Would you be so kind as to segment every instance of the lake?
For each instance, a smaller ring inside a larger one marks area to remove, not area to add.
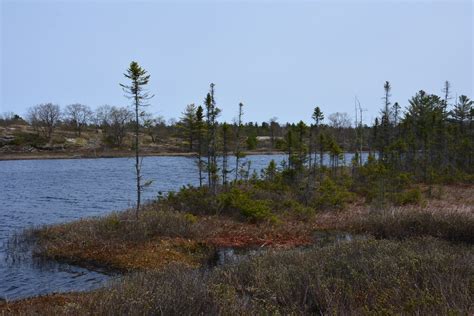
[[[7,258],[6,243],[13,234],[29,227],[70,221],[86,217],[103,215],[115,210],[120,210],[133,206],[135,201],[134,158],[105,158],[101,159],[28,160],[0,161],[0,298],[15,299],[36,295],[57,292],[89,290],[101,286],[110,276],[73,266],[61,264],[38,265],[27,259],[13,262]],[[143,194],[145,200],[154,199],[159,191],[164,193],[178,189],[187,184],[195,185],[199,183],[196,162],[192,157],[144,157],[143,166],[143,179],[154,181]],[[242,160],[251,162],[251,168],[259,173],[273,158],[278,164],[287,157],[283,155],[251,155]],[[345,154],[345,161],[350,162],[353,154]],[[329,157],[324,158],[325,163],[329,163]],[[235,165],[231,158],[230,166]]]

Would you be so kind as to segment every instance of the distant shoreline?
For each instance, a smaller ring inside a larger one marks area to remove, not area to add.
[[[115,152],[88,153],[70,152],[72,153],[54,152],[45,152],[23,153],[0,153],[0,161],[25,160],[43,160],[66,159],[83,159],[116,158],[127,158],[134,157],[134,152],[120,151]],[[154,152],[150,153],[145,152],[140,154],[143,157],[157,157],[161,156],[176,157],[195,157],[197,154],[193,152]],[[279,151],[252,151],[248,152],[245,152],[245,155],[280,155],[286,153]]]

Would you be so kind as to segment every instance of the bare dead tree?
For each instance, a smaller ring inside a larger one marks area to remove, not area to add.
[[[84,127],[91,121],[93,113],[91,109],[88,106],[77,103],[66,106],[64,113],[65,119],[69,121],[69,123],[73,125],[76,133],[80,138],[81,134]]]
[[[51,103],[47,103],[43,104],[40,104],[30,108],[27,116],[28,120],[35,130],[39,133],[41,133],[50,140],[53,132],[55,128],[58,124],[61,116],[61,112],[59,106]]]
[[[240,158],[244,157],[241,151],[241,144],[242,140],[241,137],[242,125],[243,107],[243,103],[239,103],[239,107],[238,118],[236,124],[236,133],[235,146],[235,150],[234,154],[236,158],[235,175],[235,181],[237,181],[240,167]]]

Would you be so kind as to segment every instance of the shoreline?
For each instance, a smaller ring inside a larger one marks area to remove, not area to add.
[[[118,151],[116,152],[106,152],[94,154],[92,153],[81,153],[77,152],[65,153],[60,152],[24,153],[0,154],[0,161],[30,160],[44,160],[67,159],[91,159],[114,158],[133,158],[135,153],[131,152]],[[145,152],[140,154],[141,157],[158,157],[162,156],[171,157],[195,157],[197,154],[193,152],[155,152],[149,153]],[[252,151],[243,153],[248,156],[255,155],[281,155],[286,153],[279,151]]]
[[[342,247],[347,242],[366,249],[366,258],[373,258],[370,248],[376,243],[381,249],[397,240],[397,247],[411,247],[424,241],[420,237],[436,237],[439,246],[445,245],[460,255],[465,251],[457,247],[460,242],[469,247],[469,241],[455,241],[451,236],[463,236],[467,231],[472,213],[458,214],[454,210],[460,207],[455,202],[469,202],[462,196],[472,196],[473,185],[460,190],[456,186],[446,186],[442,199],[427,198],[425,205],[409,205],[399,208],[397,217],[370,214],[370,207],[360,200],[353,200],[337,212],[326,210],[312,216],[300,218],[298,214],[294,217],[282,211],[279,224],[266,221],[254,223],[229,215],[192,215],[184,209],[170,212],[174,204],[146,204],[140,215],[140,219],[131,221],[134,216],[133,210],[123,210],[119,213],[52,225],[46,230],[42,229],[42,252],[38,254],[45,259],[80,266],[93,271],[131,276],[135,273],[158,273],[176,265],[181,265],[191,270],[205,268],[211,273],[213,267],[226,264],[224,255],[223,263],[207,266],[211,260],[215,262],[219,250],[226,249],[243,250],[244,256],[254,249],[268,251],[267,257],[278,256],[298,252],[301,256],[321,248]],[[92,304],[101,297],[108,297],[110,288],[102,287],[97,291],[76,291],[53,293],[0,301],[0,313],[27,313],[33,311],[59,311],[74,306],[80,311],[82,303]],[[413,233],[411,224],[413,220],[424,223],[421,228]],[[339,237],[347,234],[354,236],[372,236],[351,240]],[[438,230],[447,223],[457,223],[453,228]],[[439,207],[447,203],[453,204],[452,209]],[[404,236],[407,231],[415,234],[406,240]],[[377,235],[381,230],[388,235]],[[238,264],[240,259],[236,257],[234,263]],[[467,222],[465,229],[460,222]],[[136,227],[146,228],[137,231]],[[145,231],[153,234],[143,235]],[[426,221],[428,215],[431,220]]]

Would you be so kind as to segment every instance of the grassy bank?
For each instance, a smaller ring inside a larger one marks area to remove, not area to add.
[[[0,160],[21,160],[56,159],[103,158],[134,157],[133,144],[133,133],[127,129],[123,141],[119,144],[115,144],[107,133],[106,129],[90,126],[85,128],[80,136],[69,126],[64,125],[58,126],[54,131],[50,140],[24,121],[18,121],[0,125]],[[144,131],[140,132],[140,141],[141,155],[146,156],[193,156],[197,155],[196,148],[191,148],[184,137],[176,127],[168,127],[175,130],[169,133],[162,130],[159,138],[152,133],[154,137]],[[282,148],[270,147],[270,140],[261,140],[257,146],[242,148],[246,155],[259,154],[283,154]]]
[[[367,239],[362,241],[344,242],[322,247],[315,246],[304,250],[272,251],[232,265],[223,266],[207,272],[180,265],[170,265],[162,270],[131,274],[108,288],[84,295],[79,301],[63,304],[50,304],[40,311],[41,314],[95,315],[139,315],[162,314],[166,315],[215,314],[239,314],[248,315],[272,313],[277,314],[428,314],[432,315],[465,314],[472,312],[473,280],[474,269],[471,263],[474,259],[474,249],[465,245],[456,245],[430,238],[396,241]]]
[[[466,314],[472,311],[471,299],[474,293],[472,268],[474,233],[474,186],[441,186],[430,196],[422,186],[418,188],[423,195],[419,203],[379,209],[356,194],[343,192],[341,187],[319,193],[317,199],[304,204],[293,189],[263,181],[251,181],[227,188],[221,187],[215,196],[206,189],[186,188],[145,206],[136,219],[134,211],[117,212],[106,216],[28,230],[11,245],[13,253],[16,245],[31,245],[35,256],[107,271],[121,271],[126,277],[109,287],[81,295],[55,295],[15,302],[0,303],[0,310],[28,314],[40,308],[40,314],[233,314],[251,314],[267,312],[289,314],[375,313],[438,314]],[[233,264],[209,268],[218,248],[257,248],[265,251]],[[333,230],[362,236],[351,242],[334,240],[330,242],[321,240],[321,233],[330,234]]]
[[[261,246],[289,247],[310,244],[314,223],[306,223],[294,220],[278,224],[267,222],[257,223],[245,222],[232,218],[214,215],[194,215],[190,213],[172,210],[159,203],[146,205],[136,221],[134,212],[130,211],[114,213],[104,217],[82,220],[63,224],[28,230],[13,242],[19,244],[32,243],[34,256],[75,264],[89,268],[125,272],[134,270],[159,269],[171,262],[178,262],[195,267],[204,264],[213,257],[215,249],[223,247],[244,247]]]

